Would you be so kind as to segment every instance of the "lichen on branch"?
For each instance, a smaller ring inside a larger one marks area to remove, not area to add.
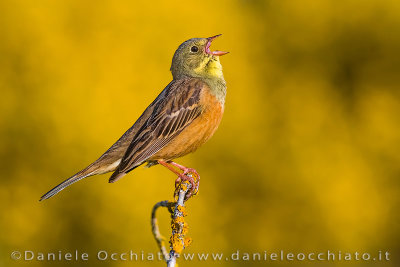
[[[186,181],[182,181],[176,188],[175,191],[177,195],[177,198],[175,202],[165,201],[158,202],[153,208],[151,217],[152,229],[153,234],[159,248],[168,266],[176,266],[176,259],[179,257],[183,250],[191,244],[192,239],[185,236],[188,232],[188,226],[184,219],[187,214],[185,205],[186,197],[192,186],[190,182]],[[165,244],[165,238],[161,234],[159,230],[158,223],[156,216],[156,212],[159,207],[166,207],[171,215],[171,226],[172,234],[169,241],[170,247],[169,254],[167,251]],[[198,178],[194,175],[195,180]]]

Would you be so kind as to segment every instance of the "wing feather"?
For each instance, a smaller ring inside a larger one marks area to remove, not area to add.
[[[141,164],[168,144],[177,136],[201,114],[202,110],[200,103],[200,95],[206,84],[199,79],[191,78],[171,82],[153,103],[154,107],[153,113],[151,114],[141,128],[133,138],[119,166],[110,179],[111,181],[121,173],[126,173]]]

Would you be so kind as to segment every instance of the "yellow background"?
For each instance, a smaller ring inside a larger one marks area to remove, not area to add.
[[[97,250],[121,252],[132,251],[158,252],[150,230],[149,218],[153,203],[172,198],[174,175],[160,165],[150,169],[138,168],[115,184],[107,184],[108,175],[92,177],[79,182],[48,201],[37,202],[41,195],[100,156],[139,116],[144,109],[171,80],[169,69],[172,56],[178,45],[186,39],[224,34],[213,44],[213,48],[232,52],[221,58],[228,87],[225,116],[214,138],[197,152],[177,161],[198,170],[202,176],[200,194],[188,202],[189,235],[195,241],[185,252],[280,252],[323,252],[327,251],[364,252],[390,251],[391,262],[350,262],[352,266],[398,266],[400,253],[400,180],[400,1],[281,0],[277,1],[135,1],[0,1],[0,157],[1,171],[0,204],[0,266],[82,266],[82,262],[12,261],[9,254],[15,250],[31,250],[37,252],[79,251],[91,254],[87,266],[165,266],[162,262],[95,261]],[[261,266],[305,266],[304,262],[182,262],[180,266]],[[163,234],[169,236],[167,212],[160,212]],[[345,262],[331,262],[330,266],[342,266]]]

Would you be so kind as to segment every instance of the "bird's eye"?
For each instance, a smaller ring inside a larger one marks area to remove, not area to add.
[[[191,48],[191,52],[196,53],[194,52],[198,52],[198,50],[199,50],[197,46],[192,46]]]

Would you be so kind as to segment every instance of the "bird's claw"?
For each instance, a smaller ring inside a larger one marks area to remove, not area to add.
[[[175,189],[174,196],[176,199],[179,193],[179,191],[183,188],[181,188],[185,181],[189,182],[190,183],[190,187],[185,196],[185,200],[189,199],[192,196],[198,194],[200,180],[200,176],[195,169],[189,168],[187,168],[183,173],[179,175],[175,182]]]

